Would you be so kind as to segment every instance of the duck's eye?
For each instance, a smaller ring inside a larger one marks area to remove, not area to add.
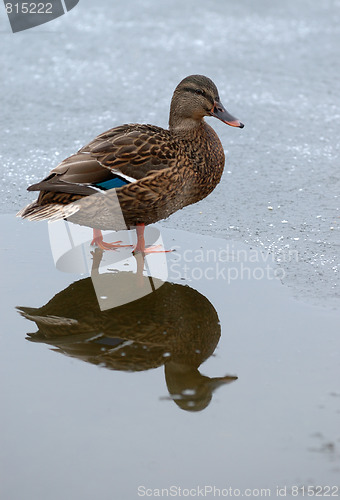
[[[204,96],[205,94],[205,92],[203,90],[199,89],[195,89],[195,92],[196,94]]]

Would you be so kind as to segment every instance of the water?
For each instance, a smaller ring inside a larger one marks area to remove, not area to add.
[[[270,488],[273,497],[277,487],[338,485],[340,437],[338,423],[340,410],[339,377],[339,311],[330,311],[297,302],[280,282],[280,268],[266,255],[233,241],[162,229],[162,238],[167,248],[176,245],[177,251],[167,255],[168,283],[136,302],[100,312],[89,276],[62,272],[55,268],[50,249],[46,224],[15,220],[1,216],[2,234],[8,234],[2,257],[2,275],[7,288],[2,300],[2,348],[3,400],[1,449],[3,454],[2,485],[4,498],[94,498],[138,498],[143,488],[197,487],[236,488]],[[111,271],[111,292],[117,294],[117,273]],[[110,259],[110,251],[103,258]]]

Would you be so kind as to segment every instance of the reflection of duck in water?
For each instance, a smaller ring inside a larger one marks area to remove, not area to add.
[[[28,335],[29,341],[44,342],[56,347],[56,351],[113,370],[140,371],[165,365],[165,375],[168,389],[172,397],[181,408],[192,411],[202,410],[210,403],[213,391],[219,386],[230,382],[238,378],[230,376],[212,378],[201,375],[198,369],[202,362],[212,355],[220,339],[220,326],[217,314],[213,306],[203,295],[189,287],[170,283],[166,283],[154,292],[138,300],[107,311],[100,311],[91,279],[87,278],[73,283],[40,308],[18,307],[22,315],[28,319],[36,322],[39,330]],[[115,274],[107,273],[107,278],[111,280],[114,287]]]

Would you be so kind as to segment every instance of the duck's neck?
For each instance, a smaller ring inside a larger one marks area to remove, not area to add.
[[[205,129],[206,123],[202,118],[198,119],[178,117],[178,116],[170,114],[169,123],[169,129],[171,133],[181,135],[189,135],[193,134],[202,133]]]
[[[175,92],[171,101],[169,119],[169,129],[171,132],[178,133],[188,132],[200,129],[204,123],[203,119],[204,115],[199,112],[193,113],[192,106],[190,100],[181,98],[176,91]]]

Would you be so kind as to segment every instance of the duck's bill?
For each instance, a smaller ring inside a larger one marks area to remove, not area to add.
[[[243,128],[244,124],[230,114],[223,106],[220,102],[215,102],[213,107],[211,111],[211,115],[219,119],[225,123],[231,126],[236,127]]]

